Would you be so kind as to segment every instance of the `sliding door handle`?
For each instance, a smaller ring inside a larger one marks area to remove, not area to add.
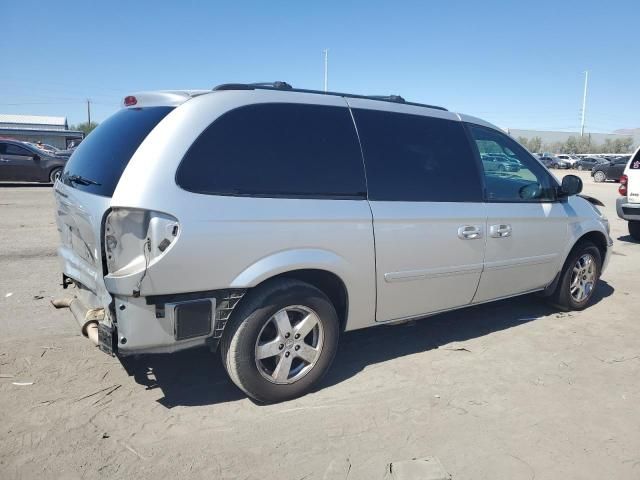
[[[477,225],[466,225],[458,227],[458,238],[465,240],[469,240],[478,239],[482,238],[482,227]]]
[[[510,237],[512,233],[512,229],[511,225],[507,224],[499,224],[495,225],[490,225],[490,236],[494,238],[501,238]]]

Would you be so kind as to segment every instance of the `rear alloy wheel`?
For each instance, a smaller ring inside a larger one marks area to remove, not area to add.
[[[604,182],[606,179],[606,175],[602,170],[601,172],[600,170],[595,172],[593,177],[595,182],[600,183]]]
[[[268,282],[247,293],[227,324],[220,347],[223,362],[232,381],[249,396],[258,401],[267,403],[288,400],[308,393],[329,369],[335,355],[340,331],[338,317],[333,304],[322,291],[311,285],[297,280],[282,279]]]
[[[578,165],[577,169],[580,171],[583,171],[584,169],[585,168],[581,165]]]
[[[63,169],[61,168],[54,168],[50,173],[50,181],[51,183],[55,183],[59,178],[61,174]]]
[[[640,241],[640,221],[629,221],[628,223],[628,227],[629,233],[634,239]]]
[[[589,242],[583,242],[575,246],[565,263],[560,279],[552,298],[554,303],[564,310],[582,310],[587,306],[592,296],[599,278],[601,269],[602,261],[600,252],[596,246]]]

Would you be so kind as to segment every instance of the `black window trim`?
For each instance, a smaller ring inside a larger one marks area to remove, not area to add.
[[[484,203],[519,204],[531,204],[554,203],[559,203],[566,201],[566,197],[559,197],[558,192],[559,184],[553,176],[546,171],[546,167],[523,147],[521,147],[527,156],[542,167],[542,174],[546,176],[554,187],[554,200],[525,200],[517,201],[509,200],[489,199],[486,184],[486,179],[484,169],[478,147],[470,130],[471,126],[476,127],[505,136],[518,143],[516,140],[503,132],[483,125],[467,121],[463,121],[464,128],[467,135],[472,144],[472,149],[481,173],[481,177]]]
[[[174,173],[174,181],[177,187],[184,191],[201,195],[240,198],[288,199],[335,200],[368,200],[368,188],[366,180],[366,170],[362,154],[362,148],[356,125],[354,121],[351,109],[348,104],[343,105],[328,105],[320,103],[314,103],[283,101],[272,101],[268,102],[255,102],[243,104],[225,111],[219,115],[205,127],[203,131],[193,140],[180,161]],[[365,191],[352,194],[325,194],[317,193],[311,194],[291,192],[283,193],[271,193],[253,192],[248,190],[236,193],[226,192],[220,192],[200,191],[183,187],[178,181],[178,174],[185,160],[193,147],[203,135],[207,132],[208,128],[224,116],[234,111],[247,107],[257,105],[277,105],[280,104],[306,105],[319,106],[330,106],[340,108],[344,108],[348,111],[361,154],[363,176],[365,180]]]

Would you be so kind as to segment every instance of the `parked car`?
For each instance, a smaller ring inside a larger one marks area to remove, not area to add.
[[[596,165],[592,168],[591,175],[596,183],[604,182],[608,180],[612,180],[618,182],[623,173],[628,161],[628,157],[620,157]]]
[[[482,154],[481,157],[484,169],[488,171],[503,172],[515,172],[519,171],[520,167],[519,162],[511,160],[507,157],[503,155],[491,154]]]
[[[560,154],[555,156],[561,161],[567,164],[568,168],[574,168],[576,163],[577,161],[578,163],[579,158],[575,156],[566,154]]]
[[[540,160],[547,168],[554,169],[569,169],[569,164],[561,160],[556,157],[550,156],[541,156]]]
[[[583,184],[577,176],[566,175],[561,184],[519,144],[495,126],[474,117],[452,113],[443,108],[406,102],[398,96],[382,98],[294,89],[280,81],[275,84],[229,84],[207,91],[150,92],[126,96],[121,110],[100,124],[75,151],[54,190],[64,285],[76,285],[70,307],[81,328],[103,351],[121,356],[172,352],[203,345],[220,352],[223,364],[234,383],[255,400],[266,402],[286,400],[307,393],[330,368],[341,332],[402,321],[539,290],[563,309],[585,309],[611,254],[608,221],[579,193]],[[518,160],[521,170],[510,174],[484,169],[481,157],[497,151]]]
[[[606,160],[596,157],[583,157],[576,162],[574,166],[577,169],[581,171],[586,170],[590,170],[596,165],[602,163],[606,163]]]
[[[622,196],[617,199],[616,208],[618,216],[622,219],[628,221],[628,226],[629,234],[635,239],[640,241],[640,147],[633,155],[628,163],[620,180],[619,194]]]
[[[0,181],[22,181],[47,182],[54,183],[60,175],[68,158],[59,157],[44,150],[42,150],[29,143],[11,140],[2,139],[0,142]]]

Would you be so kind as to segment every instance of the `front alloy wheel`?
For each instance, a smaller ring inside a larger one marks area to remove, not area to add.
[[[565,262],[556,288],[551,297],[552,303],[564,310],[582,310],[586,308],[593,296],[600,275],[602,262],[602,255],[599,249],[592,242],[582,241],[575,246]]]
[[[582,302],[588,299],[591,295],[597,279],[597,270],[595,260],[591,254],[586,253],[577,260],[574,266],[571,278],[570,289],[570,293],[573,299],[577,302]]]

